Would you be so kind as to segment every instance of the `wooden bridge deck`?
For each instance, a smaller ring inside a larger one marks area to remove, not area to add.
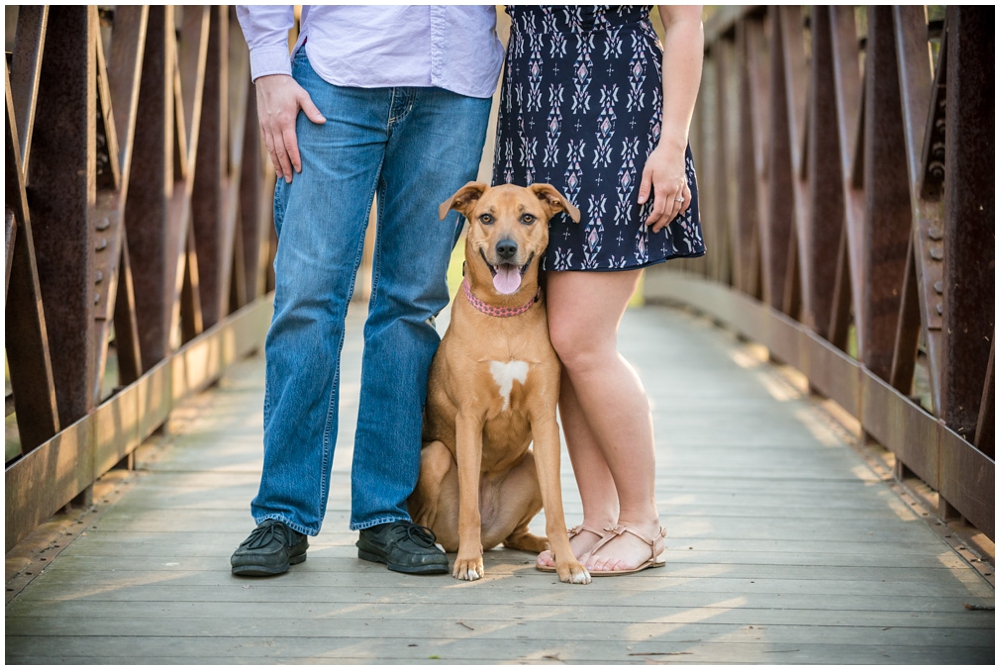
[[[77,524],[65,518],[35,533],[36,550],[7,555],[6,663],[845,663],[994,663],[994,579],[965,560],[882,470],[845,443],[852,437],[794,376],[766,362],[764,352],[688,313],[659,306],[630,310],[623,323],[621,349],[635,363],[652,401],[657,439],[658,502],[668,534],[667,568],[581,586],[567,586],[533,568],[533,556],[509,550],[488,551],[484,581],[464,584],[448,576],[408,577],[355,558],[355,533],[347,531],[352,430],[357,404],[362,314],[352,313],[344,358],[341,430],[327,520],[305,563],[280,578],[241,580],[230,575],[228,556],[253,526],[247,507],[256,490],[261,462],[262,357],[240,363],[217,387],[176,412],[165,432],[140,448],[135,474],[115,477]],[[564,488],[569,523],[580,521],[580,506],[568,460],[564,460]]]

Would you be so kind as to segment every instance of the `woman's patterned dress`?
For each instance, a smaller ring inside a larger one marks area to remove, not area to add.
[[[662,99],[661,48],[649,17],[651,6],[572,6],[562,7],[512,6],[507,9],[512,22],[502,86],[493,174],[493,183],[551,183],[582,211],[578,225],[562,214],[550,221],[550,240],[543,268],[550,270],[612,270],[641,268],[675,257],[696,257],[706,253],[699,219],[696,179],[691,152],[687,151],[686,174],[692,197],[691,206],[655,235],[644,223],[652,206],[652,199],[640,207],[637,202],[644,163],[660,137]]]

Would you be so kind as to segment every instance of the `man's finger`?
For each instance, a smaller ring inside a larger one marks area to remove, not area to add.
[[[297,138],[295,133],[294,126],[289,126],[284,129],[282,133],[283,144],[286,150],[289,161],[296,172],[301,172],[301,161],[297,146]]]
[[[275,152],[273,139],[270,132],[266,131],[262,125],[261,128],[261,135],[270,160],[275,170],[276,176],[279,179],[283,177],[280,163],[278,160]]]
[[[327,121],[320,111],[312,101],[308,93],[303,89],[301,94],[298,99],[298,102],[302,110],[310,121],[317,124],[321,124]]]
[[[280,136],[275,136],[275,155],[281,167],[281,172],[286,181],[290,182],[292,177],[293,171],[288,155],[287,151]]]

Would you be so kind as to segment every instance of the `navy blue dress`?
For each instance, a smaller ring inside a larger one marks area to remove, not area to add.
[[[543,268],[550,270],[585,270],[600,271],[643,268],[675,257],[697,257],[706,253],[699,219],[696,179],[690,148],[687,152],[686,173],[692,196],[691,206],[655,235],[644,223],[652,207],[652,199],[640,207],[637,202],[643,167],[660,136],[662,99],[662,50],[649,17],[651,6],[511,6],[506,9],[512,23],[502,85],[493,173],[493,184],[551,183],[582,211],[579,225],[561,213],[550,222],[550,240]]]

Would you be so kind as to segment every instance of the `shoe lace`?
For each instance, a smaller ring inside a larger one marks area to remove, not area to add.
[[[278,522],[269,523],[265,522],[253,530],[248,538],[242,545],[249,549],[258,549],[266,546],[276,539],[283,545],[290,545],[289,536],[284,525]]]
[[[437,541],[436,536],[433,531],[426,527],[411,523],[408,523],[405,527],[405,531],[408,538],[420,545],[427,547],[433,546]]]

